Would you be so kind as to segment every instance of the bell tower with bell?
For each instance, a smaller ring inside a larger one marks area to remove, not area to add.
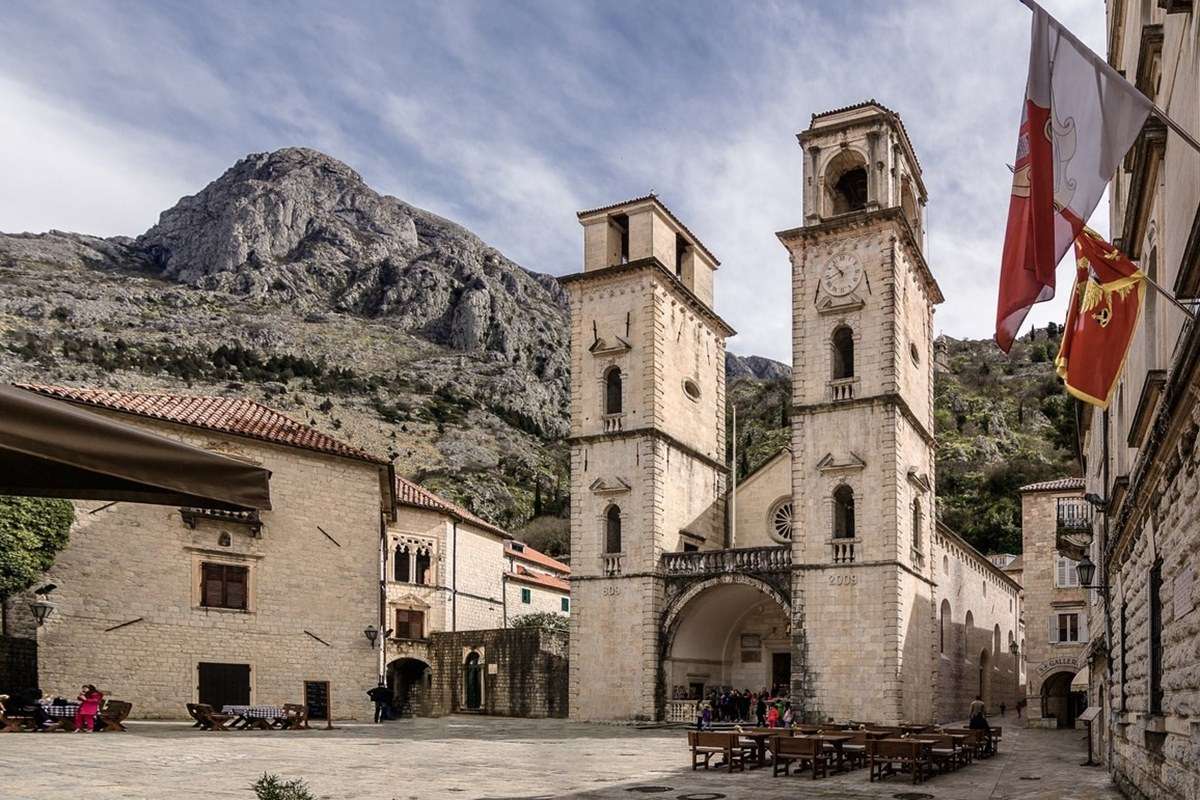
[[[930,552],[934,524],[933,307],[944,299],[925,259],[923,241],[925,192],[919,164],[900,116],[873,100],[813,116],[809,128],[797,135],[804,152],[803,225],[777,234],[791,257],[793,297],[792,490],[795,519],[793,531],[794,597],[792,699],[809,719],[858,718],[870,708],[871,718],[889,722],[932,719],[936,668],[936,569]]]

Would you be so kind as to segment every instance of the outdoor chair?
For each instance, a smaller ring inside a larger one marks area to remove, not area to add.
[[[741,743],[739,734],[735,733],[700,731],[688,731],[688,742],[692,752],[692,769],[696,770],[700,765],[709,770],[712,757],[719,754],[725,759],[716,766],[725,765],[730,773],[735,769],[744,770],[746,759],[754,755],[755,749],[752,744],[746,745]]]
[[[870,781],[882,780],[886,777],[901,772],[910,772],[914,784],[923,781],[932,766],[928,753],[928,743],[913,739],[884,739],[873,742],[869,760],[870,770]]]
[[[869,740],[865,732],[849,730],[845,732],[853,738],[842,745],[842,750],[845,760],[851,768],[857,768],[865,765],[868,757],[868,744]]]
[[[308,720],[308,711],[307,706],[300,704],[284,704],[282,707],[284,712],[284,716],[277,719],[275,725],[280,729],[288,729],[292,730],[305,729],[309,729]]]
[[[790,774],[791,763],[800,763],[795,775],[807,768],[812,768],[812,779],[828,775],[828,762],[829,756],[820,740],[801,736],[799,737],[780,737],[774,740],[772,748],[774,757],[773,766],[773,777]]]
[[[971,762],[976,758],[986,758],[988,754],[987,751],[987,738],[986,733],[983,729],[965,728],[946,728],[943,732],[963,735],[967,736],[964,746],[968,751],[968,757]]]
[[[931,743],[929,754],[932,764],[942,772],[952,771],[967,763],[964,748],[956,744],[953,738],[946,734],[923,734],[915,738]]]
[[[131,712],[132,703],[106,699],[96,717],[96,728],[97,732],[110,731],[127,731],[123,723]]]
[[[202,730],[214,732],[229,730],[228,726],[235,718],[234,716],[215,712],[211,706],[206,704],[194,704],[188,703],[187,707],[189,714],[196,720],[198,725]]]
[[[1002,727],[998,726],[994,726],[990,728],[991,735],[992,753],[994,754],[998,753],[999,745],[1002,735]]]

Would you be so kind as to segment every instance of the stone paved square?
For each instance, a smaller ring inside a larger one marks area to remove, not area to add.
[[[628,727],[541,720],[456,716],[437,719],[417,719],[380,725],[344,724],[332,731],[202,733],[182,723],[131,723],[127,734],[25,734],[0,737],[0,796],[8,800],[49,800],[84,797],[94,800],[157,800],[161,798],[253,798],[249,783],[265,772],[306,779],[315,796],[335,800],[382,800],[580,798],[611,800],[654,797],[689,800],[775,800],[786,798],[893,798],[913,791],[934,798],[1013,800],[1106,800],[1119,797],[1103,769],[1078,766],[1085,758],[1081,731],[1028,730],[1006,725],[1000,755],[916,786],[899,777],[871,784],[864,769],[815,781],[805,776],[774,779],[768,769],[736,773],[690,771],[684,732],[677,729],[638,730]]]

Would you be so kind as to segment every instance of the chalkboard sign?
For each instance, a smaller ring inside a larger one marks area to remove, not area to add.
[[[310,720],[329,720],[329,703],[330,683],[326,681],[304,681],[304,700]]]

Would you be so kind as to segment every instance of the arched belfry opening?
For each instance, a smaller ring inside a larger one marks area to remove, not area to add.
[[[921,240],[921,231],[920,208],[912,187],[911,181],[906,177],[902,180],[900,203],[902,212],[918,242]]]
[[[622,552],[622,525],[620,508],[616,505],[610,505],[605,514],[605,554],[617,554]]]
[[[832,354],[832,379],[839,380],[853,377],[855,368],[854,361],[854,339],[852,330],[847,326],[843,325],[838,327],[833,333],[831,338]]]
[[[833,538],[852,538],[856,536],[855,521],[854,496],[853,489],[848,485],[842,484],[833,492]]]
[[[623,389],[622,374],[619,367],[613,366],[605,373],[605,391],[604,414],[620,414],[623,410]]]
[[[845,148],[826,165],[824,176],[824,182],[826,193],[826,211],[828,216],[840,215],[865,208],[868,200],[868,168],[865,158],[855,150]]]

